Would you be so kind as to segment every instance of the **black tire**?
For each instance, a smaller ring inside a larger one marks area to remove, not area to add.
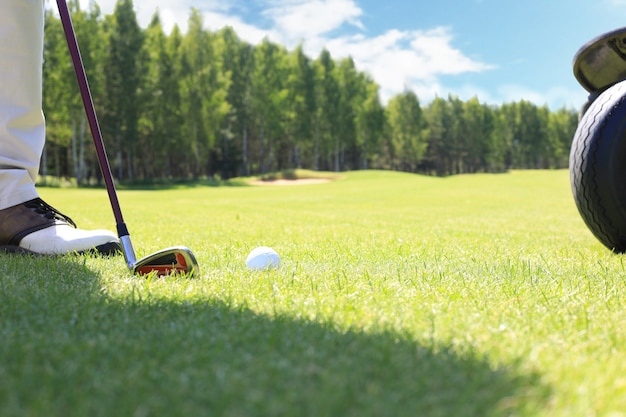
[[[626,252],[626,81],[622,81],[607,89],[595,99],[581,117],[572,143],[570,155],[570,181],[575,202],[584,221],[595,237],[608,248],[619,253]]]

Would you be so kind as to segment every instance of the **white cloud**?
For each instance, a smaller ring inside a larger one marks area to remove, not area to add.
[[[452,37],[450,28],[441,27],[426,31],[408,31],[390,30],[380,36],[369,38],[361,34],[348,37],[321,40],[335,57],[352,56],[359,69],[367,72],[381,85],[381,94],[384,101],[407,88],[414,90],[425,102],[443,93],[438,78],[443,75],[452,75],[470,72],[481,72],[493,68],[493,66],[470,59],[451,46]]]
[[[273,21],[277,30],[284,35],[297,40],[306,39],[328,33],[348,23],[363,30],[363,24],[357,19],[361,16],[362,11],[353,0],[284,0],[275,2],[263,14]]]
[[[236,16],[214,12],[205,12],[203,15],[205,25],[212,30],[217,30],[228,26],[232,27],[241,39],[252,44],[258,44],[266,37],[273,39],[279,37],[274,30],[265,30],[251,24],[245,22],[240,18]]]
[[[253,44],[259,43],[265,37],[292,48],[302,41],[307,55],[317,57],[322,49],[327,48],[335,59],[351,56],[359,69],[370,74],[380,87],[383,101],[408,88],[413,89],[423,101],[429,101],[436,95],[449,94],[441,87],[440,76],[491,70],[493,66],[470,58],[453,46],[453,30],[449,27],[438,27],[427,30],[404,31],[393,29],[375,36],[369,36],[360,19],[363,13],[356,0],[260,0],[252,4],[238,0],[225,1],[209,0],[160,0],[157,5],[151,0],[133,0],[140,25],[146,26],[158,7],[164,27],[168,32],[176,23],[184,32],[191,7],[196,7],[202,12],[206,26],[212,30],[217,30],[225,26],[232,26],[241,38]],[[113,13],[116,0],[97,0],[104,14]],[[253,8],[257,23],[251,23],[243,17]],[[80,0],[83,7],[87,7],[89,0]]]
[[[177,23],[181,28],[181,23],[185,21],[184,25],[186,28],[186,22],[189,16],[189,10],[184,10],[172,8],[159,8],[159,15],[163,26],[165,30],[169,33]],[[143,22],[143,19],[140,20]]]

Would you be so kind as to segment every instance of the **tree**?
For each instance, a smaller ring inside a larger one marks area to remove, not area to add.
[[[281,151],[275,149],[275,143],[285,135],[284,122],[287,118],[286,111],[286,101],[288,93],[284,81],[287,77],[287,52],[282,48],[266,39],[254,50],[254,68],[251,81],[251,100],[258,141],[259,171],[263,174],[274,168],[280,169],[280,163],[276,164],[276,160]]]
[[[286,102],[286,129],[292,145],[292,155],[291,159],[293,167],[302,168],[305,162],[312,162],[312,129],[315,110],[315,79],[311,61],[304,53],[300,44],[289,57],[289,65],[286,86],[287,93]]]
[[[55,176],[59,177],[69,175],[69,170],[65,161],[66,157],[63,151],[70,145],[71,131],[71,120],[72,96],[79,94],[76,85],[76,78],[73,72],[66,42],[60,22],[50,11],[46,11],[45,18],[44,59],[45,64],[43,68],[43,110],[46,115],[47,127],[47,139],[42,158],[41,170],[44,176],[48,174],[48,168],[51,167]],[[76,2],[69,2],[68,6],[75,10]]]
[[[493,162],[493,151],[494,153],[493,134],[494,124],[492,111],[488,106],[482,105],[476,97],[475,97],[464,103],[464,114],[466,130],[466,147],[467,151],[463,165],[466,172],[474,173],[478,171],[488,172]]]
[[[544,136],[542,121],[537,107],[533,103],[523,100],[515,104],[516,113],[515,126],[516,133],[515,136],[515,143],[518,158],[517,163],[518,167],[526,169],[539,168],[543,167],[541,159],[542,153],[540,149]]]
[[[451,133],[452,119],[448,103],[444,98],[436,97],[428,108],[426,115],[428,123],[428,138],[427,159],[424,169],[428,174],[434,172],[437,176],[449,175],[452,173],[452,137]]]
[[[360,85],[362,80],[359,75],[352,58],[341,59],[336,67],[336,74],[338,93],[337,114],[334,139],[334,170],[338,171],[347,169],[346,153],[353,155],[357,153],[355,149],[357,143],[356,138],[356,122],[358,102],[362,86]]]
[[[48,154],[52,152],[54,171],[57,176],[74,176],[79,184],[84,184],[93,175],[98,175],[99,170],[93,149],[84,142],[89,142],[85,112],[77,86],[76,78],[60,21],[48,10],[45,16],[44,61],[43,75],[44,83],[43,108],[47,118],[47,143],[43,154],[42,173],[46,175],[48,167]],[[102,109],[102,91],[101,87],[102,73],[101,59],[103,55],[100,8],[92,2],[88,11],[81,11],[77,0],[67,2],[73,17],[73,23],[80,46],[84,66],[89,79],[94,103],[98,109]]]
[[[495,172],[519,168],[567,168],[570,142],[577,125],[576,112],[566,109],[555,111],[525,101],[489,106],[474,98],[465,102],[454,96],[437,98],[424,107],[415,93],[407,90],[391,98],[386,106],[381,103],[378,83],[359,70],[351,58],[336,60],[324,49],[315,60],[306,55],[301,44],[291,51],[266,39],[256,46],[242,41],[231,27],[214,32],[205,29],[200,11],[191,8],[186,34],[176,26],[166,35],[157,10],[147,28],[139,28],[131,0],[117,0],[114,14],[103,16],[93,0],[86,11],[80,10],[78,0],[68,0],[107,148],[114,150],[113,168],[118,180],[162,178],[198,178],[205,175],[226,178],[292,168],[336,171],[377,167],[439,175],[472,172]],[[43,174],[50,172],[58,176],[75,176],[80,185],[100,178],[94,151],[86,143],[88,134],[84,111],[60,22],[52,12],[45,13],[44,110],[47,116],[48,138],[41,165]]]
[[[118,179],[122,179],[126,175],[129,179],[133,179],[133,155],[141,155],[141,149],[137,144],[138,132],[138,123],[140,111],[138,90],[141,82],[140,65],[138,58],[141,54],[143,41],[143,34],[138,25],[133,6],[132,0],[119,0],[116,4],[108,34],[105,80],[106,98],[103,129],[109,135],[104,135],[114,138],[117,152],[117,173]]]
[[[507,103],[497,108],[494,112],[494,128],[493,132],[494,154],[494,159],[497,165],[496,171],[504,171],[517,166],[519,141],[516,137],[516,107],[515,103]]]
[[[181,48],[181,68],[180,79],[182,110],[184,120],[183,139],[180,144],[186,147],[191,157],[189,168],[193,177],[197,179],[200,175],[209,173],[213,170],[209,165],[212,150],[224,120],[230,109],[229,104],[226,100],[229,83],[228,77],[223,73],[221,60],[223,45],[219,37],[214,36],[203,29],[203,21],[200,13],[197,9],[193,9],[188,22],[188,30],[182,41]]]
[[[332,166],[330,162],[336,135],[335,127],[339,123],[338,119],[339,111],[339,84],[335,76],[335,64],[328,50],[323,49],[318,58],[313,64],[315,71],[315,98],[317,107],[314,122],[314,161],[313,166],[316,171],[322,168],[328,168]],[[337,170],[337,166],[333,167]]]
[[[569,110],[563,107],[555,112],[551,112],[549,116],[548,137],[550,140],[550,148],[548,151],[553,159],[553,166],[556,168],[564,168],[568,167],[569,161],[569,151],[573,136],[573,132],[575,132],[578,124],[578,115],[576,111]]]
[[[244,176],[248,176],[250,171],[249,162],[249,136],[251,108],[250,92],[251,88],[251,76],[253,65],[253,46],[239,39],[232,27],[226,27],[218,33],[224,45],[222,61],[224,73],[229,77],[230,81],[226,100],[230,105],[230,109],[225,119],[224,135],[220,145],[216,150],[216,157],[220,172],[221,178],[228,178],[236,175],[240,171]]]
[[[357,146],[360,161],[357,167],[360,169],[368,169],[370,162],[379,158],[381,152],[380,148],[384,132],[385,120],[385,110],[380,100],[379,91],[379,86],[370,78],[364,74],[361,74],[361,95],[359,100],[360,104],[357,109],[356,122],[356,132]]]
[[[143,156],[139,162],[142,178],[170,178],[177,169],[175,161],[184,155],[177,151],[177,143],[181,135],[180,128],[182,124],[180,91],[178,78],[179,70],[176,64],[177,42],[169,42],[164,32],[158,12],[153,15],[152,20],[145,32],[145,41],[143,47],[141,65],[142,79],[140,93],[141,111],[139,117],[139,140]],[[175,40],[178,35],[173,33],[170,39]]]
[[[405,91],[404,93],[396,96],[389,101],[387,108],[387,119],[390,130],[390,150],[392,153],[392,168],[409,172],[415,172],[418,165],[426,154],[427,144],[424,134],[426,128],[426,124],[419,101],[415,93],[411,91]]]

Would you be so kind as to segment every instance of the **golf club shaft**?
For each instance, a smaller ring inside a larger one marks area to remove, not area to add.
[[[84,66],[68,6],[66,0],[57,0],[58,7],[62,24],[78,82],[80,92],[88,120],[97,154],[97,157],[104,180],[116,223],[117,231],[123,246],[124,255],[129,266],[134,265],[136,261],[134,250],[131,243],[129,233],[123,217],[104,144]]]

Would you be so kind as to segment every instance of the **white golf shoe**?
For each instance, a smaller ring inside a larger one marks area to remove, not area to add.
[[[30,253],[44,255],[58,255],[70,253],[79,253],[92,252],[107,255],[118,253],[120,249],[119,238],[109,230],[86,230],[78,229],[72,219],[56,210],[39,198],[26,202],[0,211],[0,252],[11,253]]]

